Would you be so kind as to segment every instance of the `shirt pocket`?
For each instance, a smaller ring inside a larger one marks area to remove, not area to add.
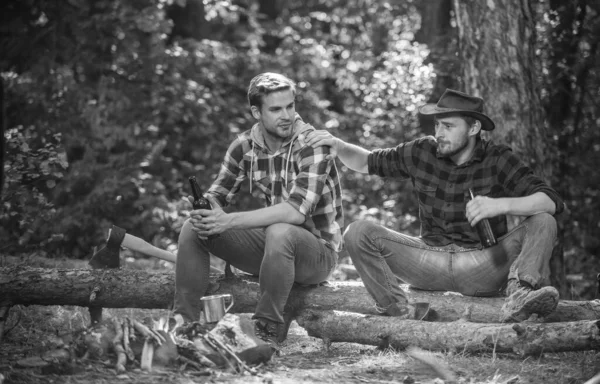
[[[492,187],[488,185],[476,185],[471,188],[474,196],[479,196],[494,197],[494,194],[492,190]],[[468,190],[466,193],[468,194]]]
[[[263,170],[257,170],[256,167],[252,170],[252,181],[250,182],[256,183],[263,187],[265,189],[271,189],[271,180],[270,176],[268,172]]]
[[[436,195],[438,187],[437,184],[422,182],[424,181],[415,181],[415,188],[417,195],[419,203],[419,208],[421,212],[426,214],[431,215],[434,206],[437,200]]]

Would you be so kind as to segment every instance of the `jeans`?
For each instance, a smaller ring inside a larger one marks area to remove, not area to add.
[[[210,253],[228,262],[233,266],[245,272],[259,276],[260,294],[254,317],[267,319],[274,322],[283,323],[283,310],[294,282],[309,285],[321,283],[326,280],[337,264],[337,253],[304,228],[294,225],[282,223],[274,224],[264,228],[226,231],[216,238],[209,240],[201,240],[192,229],[191,223],[187,219],[181,230],[178,242],[179,246],[176,266],[174,312],[180,314],[187,320],[198,320],[201,308],[200,298],[205,294],[209,283]]]
[[[344,240],[351,258],[367,290],[376,302],[378,309],[382,311],[397,302],[404,303],[408,301],[405,293],[398,284],[403,282],[421,290],[440,290],[457,292],[471,296],[495,296],[501,292],[509,279],[515,278],[528,283],[536,289],[549,284],[550,271],[549,263],[557,233],[556,221],[550,214],[540,213],[529,217],[507,234],[498,239],[498,244],[490,248],[478,249],[466,249],[453,244],[442,247],[427,246],[420,238],[408,236],[391,230],[373,222],[362,220],[350,224],[344,235]]]

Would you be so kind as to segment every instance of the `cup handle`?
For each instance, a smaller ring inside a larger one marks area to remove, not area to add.
[[[225,312],[227,312],[231,309],[234,304],[234,300],[233,295],[229,294],[224,295],[227,296],[231,299],[231,303],[230,304],[225,310]]]

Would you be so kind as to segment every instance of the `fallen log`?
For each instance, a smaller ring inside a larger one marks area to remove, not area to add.
[[[15,305],[71,305],[87,307],[95,305],[107,308],[170,308],[174,293],[174,273],[167,272],[121,269],[56,269],[15,266],[0,268],[0,308]],[[367,314],[375,314],[373,301],[361,283],[347,283],[342,282],[310,287],[293,287],[285,310],[294,315],[307,309],[326,310],[339,310]],[[410,290],[409,295],[415,301],[430,302],[432,311],[429,320],[441,322],[455,321],[463,317],[465,310],[469,308],[471,322],[488,323],[497,322],[499,311],[504,301],[503,297],[486,298],[465,296],[440,292]],[[208,294],[232,293],[234,297],[233,313],[254,312],[259,294],[258,279],[246,275],[242,277],[226,278],[212,276]],[[566,301],[562,300],[553,314],[546,318],[546,322],[590,320],[600,319],[600,300],[588,301]]]
[[[553,323],[540,323],[526,322],[515,324],[489,324],[461,321],[437,323],[409,320],[401,320],[391,317],[375,316],[337,311],[324,311],[308,310],[300,313],[296,319],[299,325],[306,329],[310,336],[321,338],[327,342],[349,342],[402,349],[414,346],[433,351],[445,351],[476,353],[512,352],[523,356],[530,355],[538,355],[545,352],[600,350],[600,320]]]

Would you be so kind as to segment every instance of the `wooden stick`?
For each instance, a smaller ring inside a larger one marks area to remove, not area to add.
[[[203,338],[204,338],[205,342],[217,352],[227,363],[234,371],[239,373],[240,370],[235,366],[233,364],[225,355],[221,349],[217,344],[212,342],[206,335],[208,335],[209,334],[205,334]]]
[[[127,356],[130,361],[135,361],[135,356],[130,346],[130,323],[129,318],[125,318],[123,322],[123,346],[125,350],[125,352]]]
[[[153,339],[158,345],[162,345],[162,343],[166,342],[166,341],[163,336],[155,332],[136,320],[132,320],[133,325],[136,330],[146,337],[149,338]]]
[[[206,333],[203,337],[208,338],[218,346],[230,354],[233,358],[242,368],[247,370],[249,372],[254,375],[256,375],[257,371],[252,368],[246,365],[237,355],[237,354],[226,345],[224,344],[212,335],[210,333]]]
[[[152,368],[152,364],[154,352],[154,344],[152,339],[148,337],[145,341],[143,346],[140,365],[142,370],[147,372],[151,372]]]
[[[121,322],[117,318],[113,318],[113,323],[115,330],[115,336],[112,341],[115,352],[117,355],[117,361],[115,367],[118,374],[126,372],[125,366],[127,359],[122,343],[124,333],[122,327]]]

